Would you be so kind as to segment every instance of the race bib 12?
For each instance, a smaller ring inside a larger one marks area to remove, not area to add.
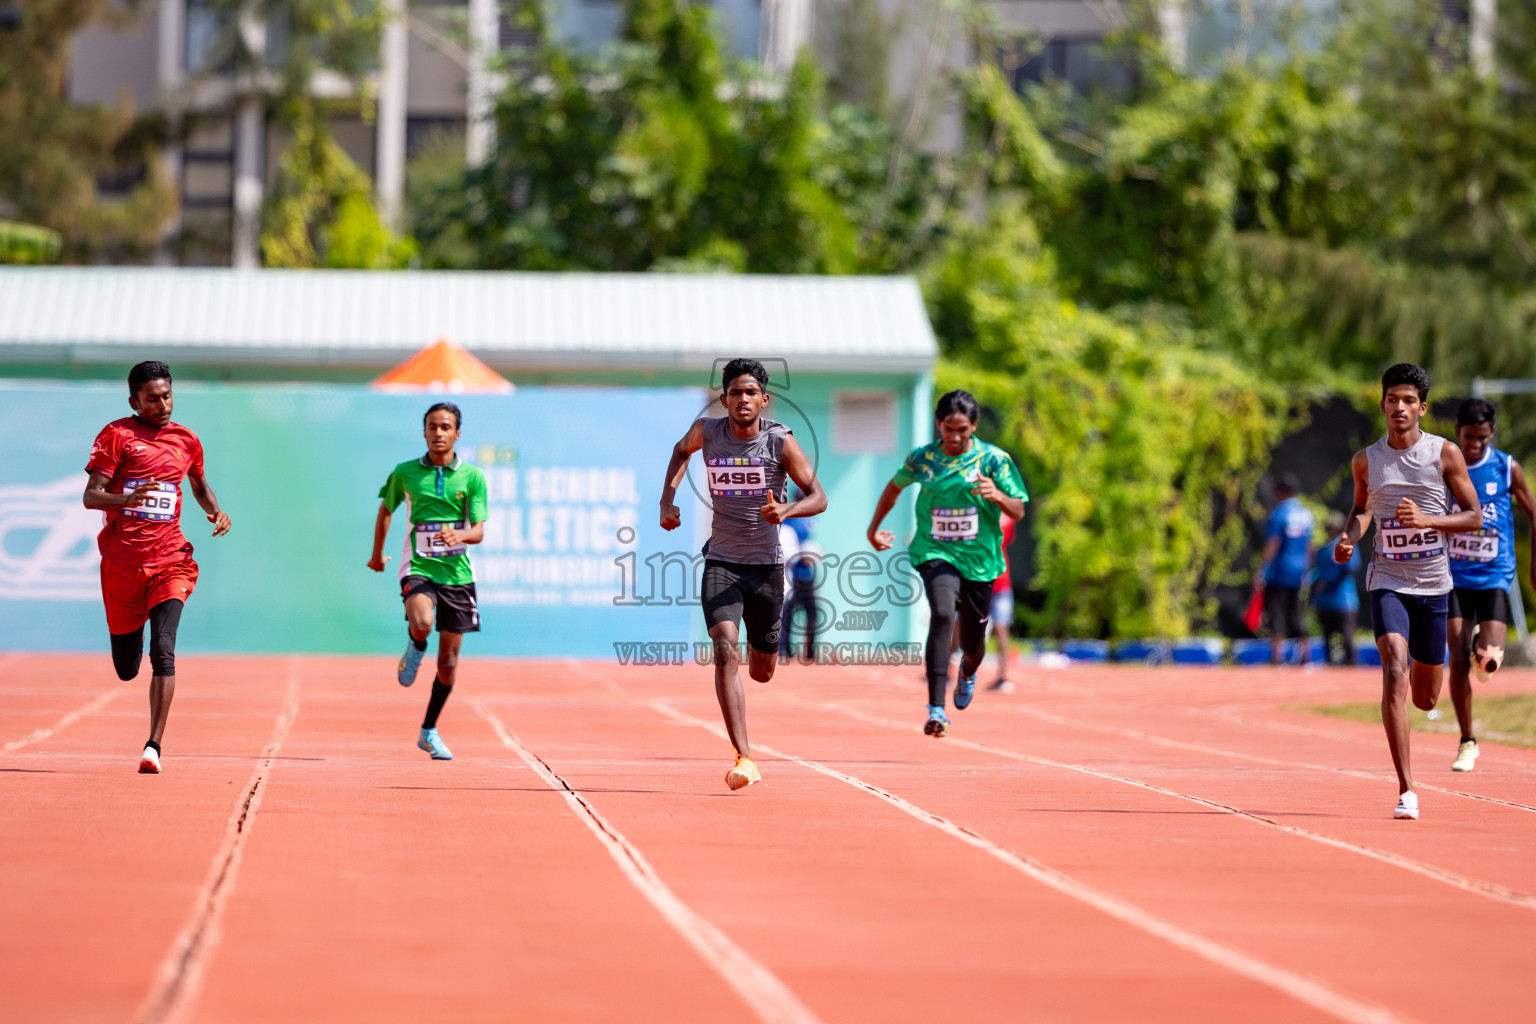
[[[975,540],[979,534],[979,512],[975,506],[960,508],[931,508],[931,535],[934,540],[944,542]]]
[[[709,489],[712,495],[723,497],[746,496],[764,496],[768,493],[767,472],[761,457],[716,457],[706,460]]]
[[[1446,537],[1447,552],[1451,558],[1471,562],[1491,562],[1497,559],[1499,551],[1499,537],[1496,530],[1482,529],[1469,533],[1451,534]]]
[[[1383,555],[1390,560],[1416,560],[1439,556],[1446,550],[1442,534],[1438,530],[1407,527],[1395,518],[1388,518],[1379,523],[1380,547]]]
[[[467,548],[465,544],[448,545],[438,536],[439,532],[446,527],[451,527],[457,530],[462,530],[466,527],[463,523],[441,522],[416,523],[413,527],[415,554],[420,557],[434,558],[465,554]]]
[[[177,520],[179,513],[179,483],[158,482],[148,494],[147,500],[135,507],[123,508],[122,513],[125,517],[160,522],[171,522]],[[121,493],[129,494],[145,483],[145,479],[126,479]]]

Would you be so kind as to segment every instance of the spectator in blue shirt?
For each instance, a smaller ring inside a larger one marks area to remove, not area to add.
[[[1312,584],[1312,604],[1317,613],[1324,641],[1325,660],[1332,662],[1332,636],[1341,635],[1343,664],[1353,666],[1358,663],[1355,645],[1359,600],[1355,575],[1360,567],[1359,549],[1355,548],[1348,563],[1340,564],[1333,560],[1331,547],[1325,545],[1316,553]],[[1345,525],[1345,516],[1335,509],[1328,515],[1328,531],[1333,537],[1341,534]]]
[[[1284,474],[1275,483],[1275,505],[1266,521],[1262,568],[1256,584],[1264,591],[1264,605],[1272,639],[1271,660],[1273,664],[1280,664],[1283,639],[1290,637],[1300,641],[1300,661],[1305,664],[1308,657],[1307,632],[1301,615],[1300,592],[1312,562],[1315,516],[1298,498],[1299,482],[1292,474]]]

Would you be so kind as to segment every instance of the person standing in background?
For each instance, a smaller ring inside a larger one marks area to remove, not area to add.
[[[1304,578],[1311,566],[1315,516],[1298,498],[1299,483],[1292,474],[1284,474],[1275,483],[1276,503],[1266,522],[1262,567],[1256,579],[1256,588],[1263,590],[1265,611],[1271,632],[1271,664],[1281,664],[1283,639],[1289,637],[1300,641],[1299,659],[1303,665],[1308,661],[1307,633],[1302,617],[1300,594]]]
[[[995,638],[998,656],[998,676],[989,686],[990,690],[1002,693],[1012,693],[1014,688],[1012,682],[1007,679],[1010,657],[1010,632],[1014,608],[1014,596],[1011,578],[1011,562],[1008,556],[1008,549],[1014,541],[1017,521],[1004,516],[1001,521],[1002,535],[1001,545],[1004,561],[1004,571],[993,583],[989,621]]]
[[[1359,550],[1352,551],[1349,560],[1342,564],[1335,562],[1332,549],[1325,546],[1317,551],[1314,560],[1311,594],[1312,604],[1318,615],[1324,646],[1324,661],[1332,664],[1332,637],[1337,635],[1341,637],[1342,663],[1347,666],[1358,665],[1355,638],[1358,621],[1359,599],[1355,576],[1360,567]],[[1341,536],[1346,524],[1346,515],[1334,509],[1328,513],[1327,526],[1330,536]]]

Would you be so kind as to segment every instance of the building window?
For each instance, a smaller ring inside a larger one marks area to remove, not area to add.
[[[211,0],[187,0],[184,39],[184,53],[185,71],[193,74],[217,70],[225,70],[229,67],[228,38],[227,33],[232,27],[229,8],[216,6]]]
[[[1055,80],[1068,84],[1074,92],[1085,93],[1101,90],[1126,91],[1133,85],[1133,70],[1128,66],[1104,55],[1102,38],[1094,36],[1067,37],[1052,38],[1031,58],[1019,66],[1015,74],[1015,87],[1020,90],[1026,82],[1041,83]]]
[[[894,451],[896,440],[896,402],[893,393],[881,391],[839,391],[834,393],[832,425],[832,450],[838,454],[888,454]]]

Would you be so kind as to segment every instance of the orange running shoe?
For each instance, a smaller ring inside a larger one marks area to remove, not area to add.
[[[755,783],[762,781],[762,776],[752,759],[742,755],[738,755],[734,766],[725,776],[726,783],[731,790],[738,790]]]

